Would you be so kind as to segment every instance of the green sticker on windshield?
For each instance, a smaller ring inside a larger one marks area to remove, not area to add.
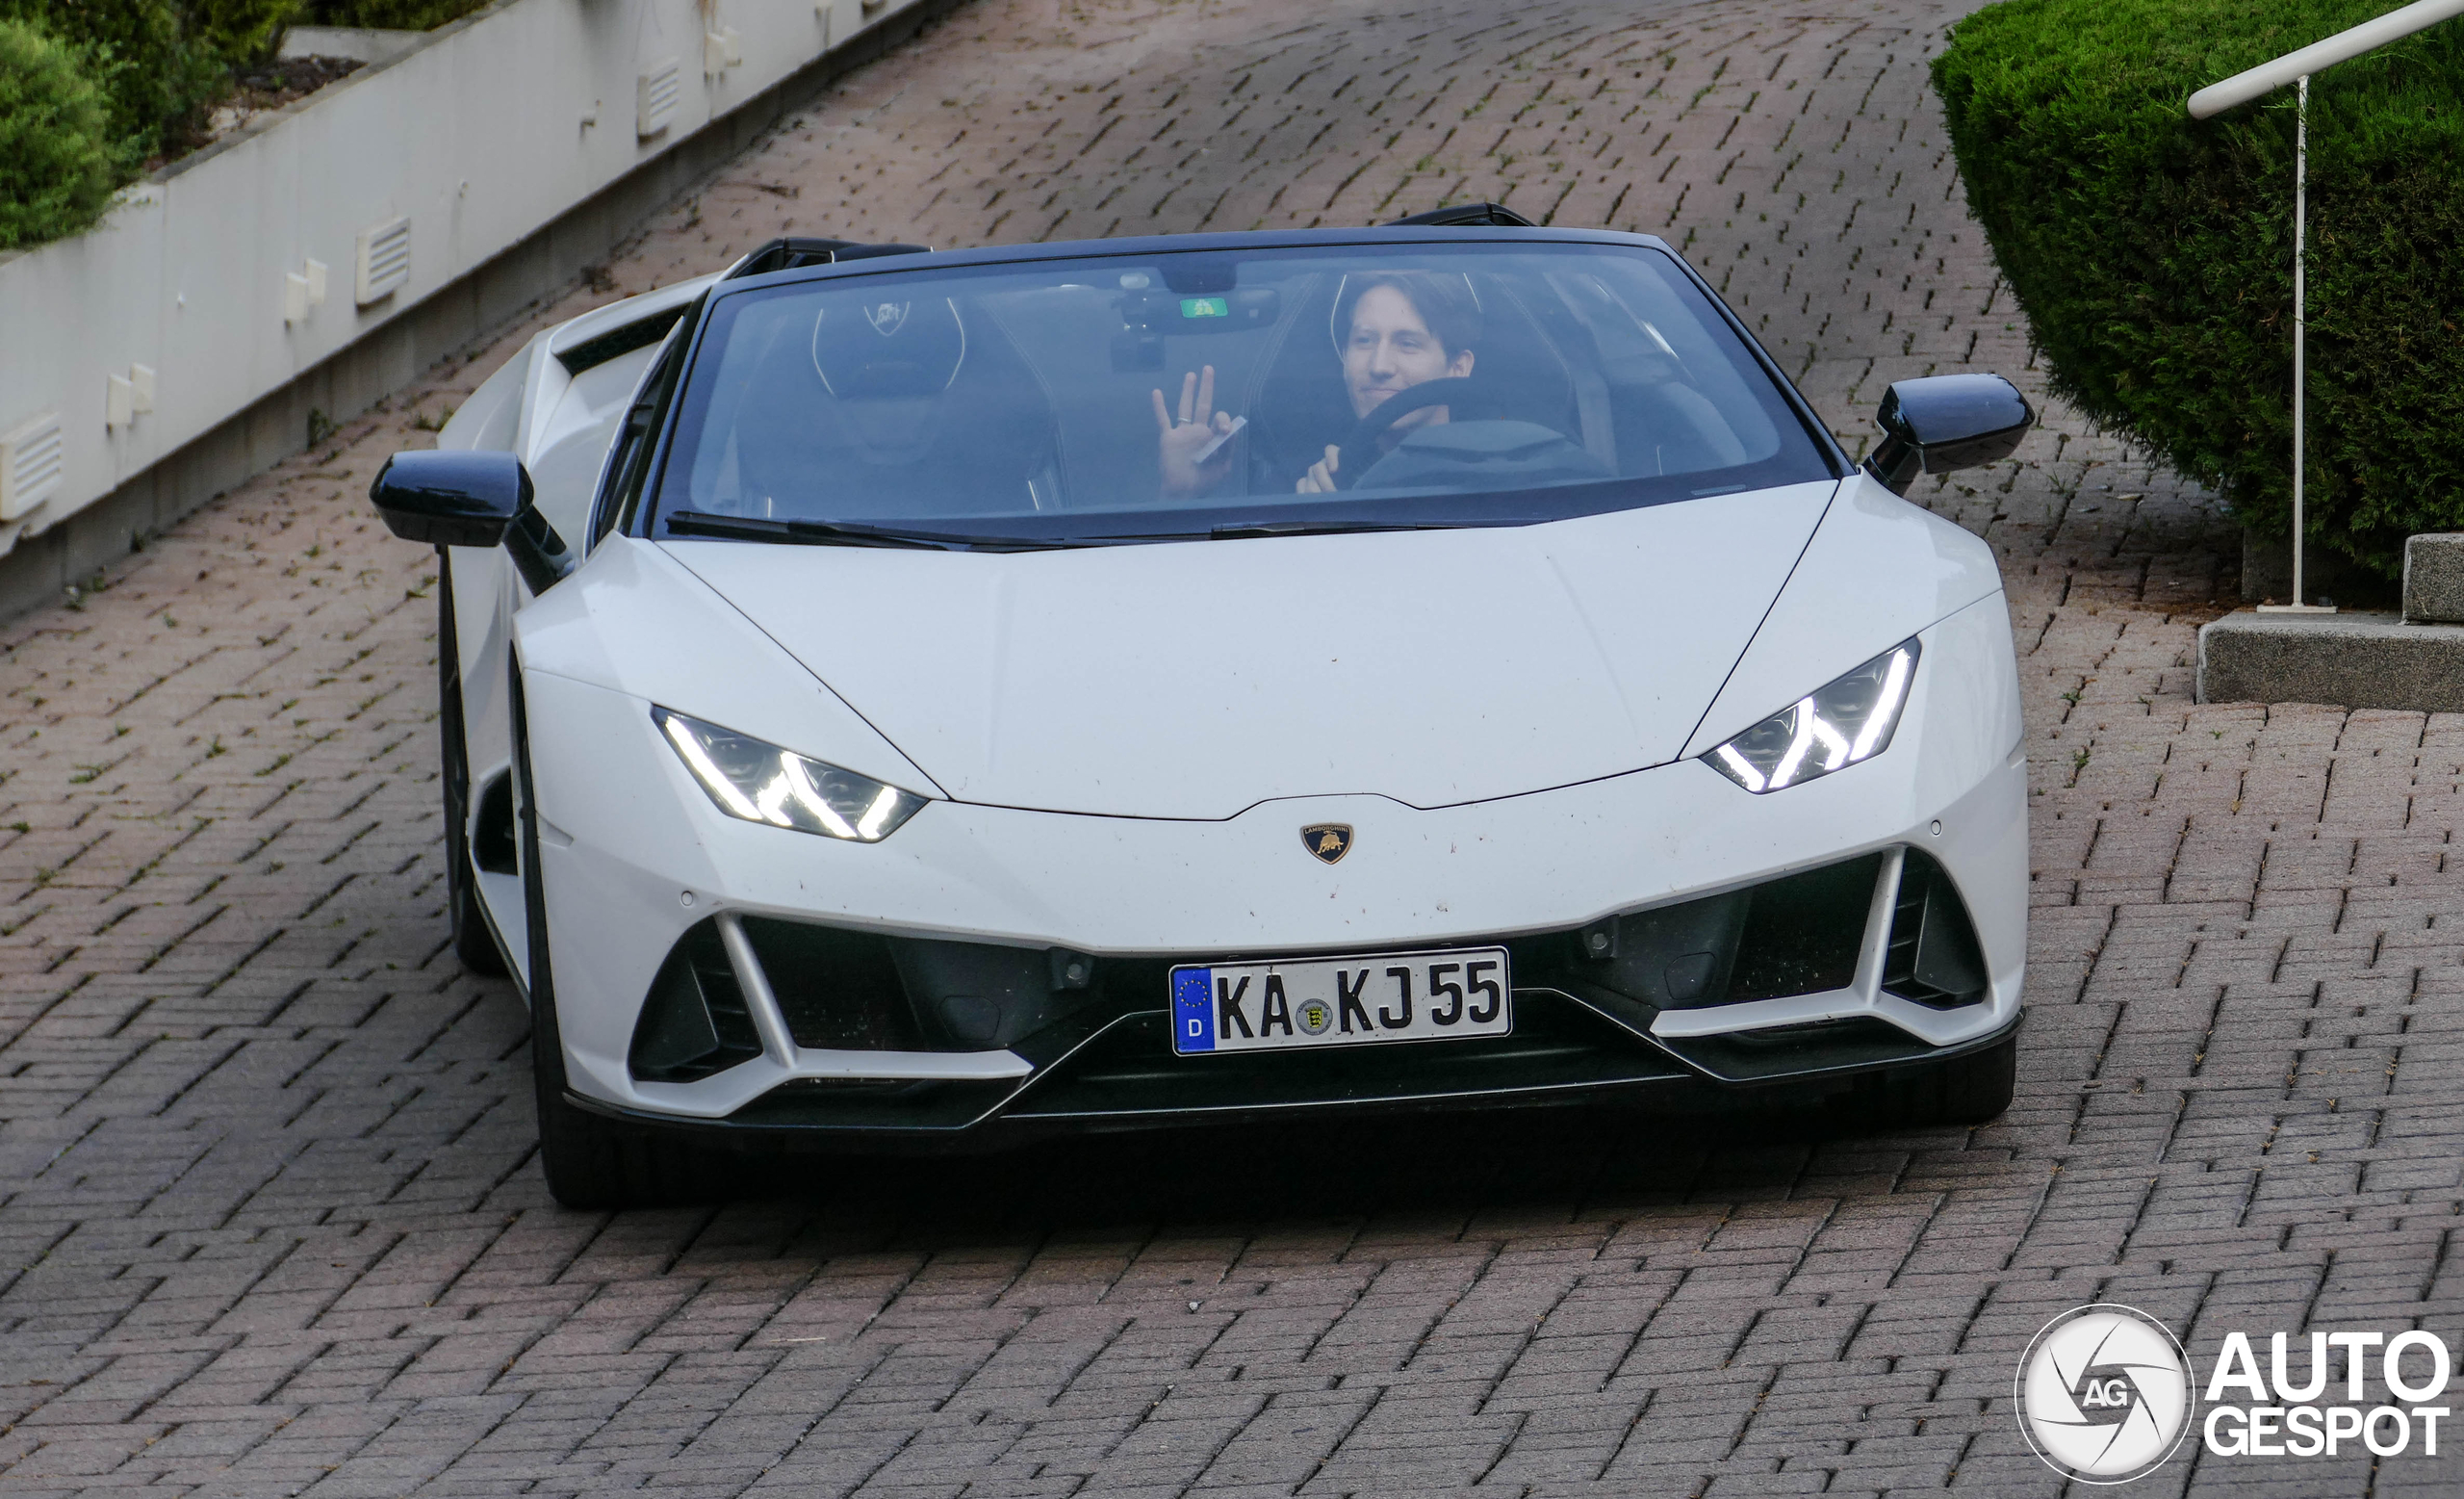
[[[1227,299],[1219,297],[1183,297],[1180,302],[1181,315],[1186,319],[1195,319],[1229,316]]]

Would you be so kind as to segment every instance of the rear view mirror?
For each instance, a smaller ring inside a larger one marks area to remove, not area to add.
[[[1270,327],[1281,318],[1280,292],[1273,288],[1253,288],[1184,295],[1176,292],[1136,291],[1124,293],[1117,304],[1125,327],[1138,332],[1182,334],[1241,331]]]
[[[504,545],[534,595],[562,579],[575,565],[560,537],[533,506],[533,484],[522,463],[511,452],[475,450],[432,450],[396,452],[372,481],[371,496],[390,530],[403,539],[440,546],[487,547]]]
[[[2036,419],[2032,407],[2011,382],[1995,374],[1975,374],[1924,377],[1896,382],[1888,388],[1876,419],[1885,435],[1863,466],[1893,492],[1902,496],[1919,474],[1939,474],[1989,463],[2010,456]]]

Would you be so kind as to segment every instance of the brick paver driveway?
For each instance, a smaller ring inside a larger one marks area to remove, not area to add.
[[[986,1165],[812,1165],[789,1195],[707,1210],[597,1217],[555,1210],[531,1162],[526,1018],[506,984],[464,977],[444,949],[428,554],[383,536],[361,497],[368,478],[515,347],[509,339],[211,508],[80,601],[0,630],[0,1486],[8,1492],[879,1494],[2050,1491],[2009,1410],[2014,1357],[2050,1313],[2107,1297],[2169,1318],[2203,1364],[2229,1329],[2457,1327],[2459,900],[2446,869],[2464,756],[2457,719],[2191,703],[2192,628],[2218,607],[2228,533],[2200,498],[2055,411],[2014,464],[1919,496],[2001,548],[2023,648],[2035,785],[2037,914],[2018,1104],[1997,1124],[1855,1141],[1626,1117],[1458,1123],[1074,1147]],[[1965,215],[1922,70],[1951,13],[1914,0],[1849,5],[1473,0],[979,0],[749,154],[608,269],[626,289],[712,267],[780,228],[954,244],[1165,228],[1366,221],[1460,197],[1502,196],[1538,217],[1666,232],[1720,283],[1852,443],[1891,377],[1976,366],[2031,375],[2023,330]],[[2180,1459],[2136,1492],[2243,1481],[2318,1494],[2454,1487],[2451,1460],[2369,1455],[2327,1460]]]

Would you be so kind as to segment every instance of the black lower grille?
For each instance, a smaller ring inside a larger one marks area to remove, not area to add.
[[[1714,896],[1622,917],[1580,933],[1578,940],[1542,950],[1547,965],[1561,966],[1575,982],[1606,990],[1656,1009],[1692,1009],[1845,988],[1853,982],[1884,855],[1873,854]],[[1527,964],[1518,952],[1517,978],[1528,981],[1550,969]]]
[[[744,927],[797,1045],[808,1048],[961,1051],[1007,1047],[1091,1002],[1097,995],[1096,961],[1068,951],[928,939],[893,938],[804,922],[748,917]]]
[[[1853,984],[1884,857],[1876,854],[1754,887],[1734,969],[1723,1000],[1728,1003],[1844,989]]]
[[[929,1039],[911,1003],[886,940],[877,935],[802,922],[748,917],[743,923],[791,1036],[801,1048],[924,1050]]]
[[[1206,963],[1224,954],[1192,953],[1183,958],[1092,958],[1064,950],[884,936],[808,922],[747,917],[743,925],[796,1045],[805,1048],[934,1051],[1014,1049],[1032,1058],[1055,1036],[1083,1034],[1125,1015],[1165,1009],[1173,962]],[[1713,896],[1611,918],[1583,928],[1507,939],[1516,987],[1562,990],[1631,1028],[1647,1030],[1656,1014],[1843,989],[1854,982],[1886,854],[1874,853]],[[1945,1010],[1986,997],[1985,969],[1974,930],[1948,874],[1933,859],[1912,849],[1906,856],[1884,982],[1891,994]],[[715,938],[694,937],[698,952],[716,952]]]

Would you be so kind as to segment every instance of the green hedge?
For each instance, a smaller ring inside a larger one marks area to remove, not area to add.
[[[108,206],[124,169],[104,94],[82,66],[78,53],[23,22],[0,17],[0,250],[90,226]]]
[[[165,124],[190,111],[215,80],[213,63],[191,40],[172,0],[0,0],[0,17],[24,23],[66,47],[108,100],[115,143],[139,162],[159,148]]]
[[[430,30],[478,9],[490,0],[308,0],[300,22],[308,24],[410,30]]]
[[[30,24],[77,52],[88,74],[106,91],[118,143],[141,160],[177,143],[176,133],[227,86],[232,68],[258,61],[270,50],[299,0],[0,0],[0,16]]]
[[[2239,517],[2263,535],[2290,534],[2293,90],[2198,122],[2183,107],[2194,90],[2387,11],[2389,0],[2004,0],[1959,22],[1933,68],[1967,193],[2060,393],[2107,428],[2135,440],[2225,496]],[[2314,77],[2309,115],[2307,526],[2312,539],[2391,578],[2400,572],[2404,535],[2464,529],[2464,20],[2459,18]]]
[[[234,70],[264,61],[290,23],[430,29],[479,8],[487,0],[0,0],[0,250],[78,233],[93,224],[117,188],[133,179],[149,158],[177,153],[194,142],[208,106],[230,90]]]
[[[118,187],[134,178],[148,158],[183,149],[210,102],[228,90],[233,69],[258,61],[270,51],[299,0],[0,0],[0,20],[12,39],[0,65],[0,247],[14,247],[79,232],[92,224]]]

